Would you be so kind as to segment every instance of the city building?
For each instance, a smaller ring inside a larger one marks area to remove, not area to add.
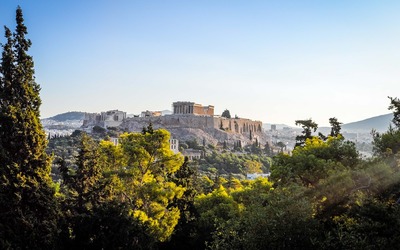
[[[170,148],[175,154],[179,152],[179,141],[176,139],[171,138],[169,141],[170,143]]]

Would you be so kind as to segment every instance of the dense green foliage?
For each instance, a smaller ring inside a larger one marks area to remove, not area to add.
[[[19,7],[16,12],[16,31],[12,34],[6,26],[5,31],[6,42],[3,46],[0,71],[0,184],[0,248],[4,249],[11,248],[21,248],[42,249],[54,246],[54,240],[57,233],[56,215],[57,211],[56,201],[54,195],[55,191],[50,176],[50,158],[45,151],[47,140],[39,119],[39,110],[41,102],[39,95],[40,86],[35,82],[32,56],[27,55],[31,42],[25,36],[27,32],[21,9]]]
[[[264,172],[268,173],[271,162],[271,158],[265,155],[247,154],[238,154],[231,152],[227,152],[223,153],[215,151],[213,151],[209,154],[208,154],[202,159],[198,160],[199,168],[204,171],[208,171],[211,169],[215,169],[218,174],[231,174],[229,173],[246,175],[246,173]]]

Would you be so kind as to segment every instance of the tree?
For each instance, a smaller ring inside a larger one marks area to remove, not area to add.
[[[197,217],[197,212],[194,205],[195,198],[197,194],[196,186],[197,172],[195,168],[190,165],[188,157],[186,156],[183,164],[178,171],[174,173],[171,179],[176,185],[186,188],[183,194],[180,198],[175,197],[174,201],[170,205],[170,207],[177,207],[180,212],[180,217],[178,223],[175,228],[170,241],[163,244],[161,249],[184,249],[190,247],[195,247],[194,239],[196,234],[197,234],[195,225]]]
[[[280,152],[283,153],[283,149],[286,148],[286,144],[281,141],[280,141],[276,143],[276,146],[280,148]]]
[[[329,118],[329,122],[331,126],[331,129],[330,134],[329,134],[326,136],[320,132],[318,134],[319,138],[325,141],[327,140],[329,136],[334,137],[338,137],[340,135],[341,125],[343,123],[339,122],[338,122],[337,118],[333,117],[334,118]]]
[[[329,122],[331,126],[331,129],[330,136],[335,137],[337,137],[339,134],[340,136],[341,126],[342,123],[337,120],[337,118],[333,117],[334,118],[329,118]]]
[[[381,133],[374,131],[372,131],[373,141],[374,142],[372,142],[375,155],[384,156],[382,157],[392,156],[396,154],[400,151],[400,130],[397,130],[390,126],[387,132]]]
[[[271,170],[271,178],[282,183],[287,183],[291,182],[300,183],[306,186],[315,186],[322,179],[326,178],[333,171],[354,168],[358,162],[358,153],[353,142],[345,141],[340,137],[329,137],[327,141],[324,141],[316,136],[311,139],[308,139],[303,147],[297,147],[292,151],[292,155],[280,154],[274,158],[274,163]]]
[[[148,126],[147,127],[143,127],[142,132],[143,135],[147,134],[145,133],[153,134],[154,132],[152,123],[150,122]]]
[[[118,182],[114,182],[115,178],[103,175],[103,173],[108,174],[109,173],[102,170],[103,166],[107,170],[115,170],[113,166],[117,163],[110,160],[106,157],[118,150],[108,150],[110,145],[105,145],[100,149],[98,144],[90,137],[86,134],[82,134],[79,148],[79,152],[76,158],[74,171],[65,166],[65,162],[60,162],[60,169],[63,174],[62,188],[63,192],[62,207],[63,217],[60,221],[60,229],[61,231],[58,248],[71,249],[94,249],[111,248],[115,249],[124,248],[133,248],[137,249],[139,243],[134,239],[138,237],[141,239],[140,244],[144,244],[145,239],[151,239],[146,233],[146,227],[140,224],[137,219],[133,218],[130,214],[129,209],[124,201],[118,199],[118,191],[119,187]],[[99,160],[103,161],[107,161],[107,163],[100,164]],[[114,155],[119,156],[118,152]],[[155,241],[149,240],[150,243]]]
[[[221,117],[230,118],[231,118],[230,111],[227,109],[225,109],[222,114]]]
[[[397,126],[394,128],[390,124],[388,131],[383,133],[379,133],[373,130],[372,132],[373,140],[373,146],[375,155],[382,156],[387,162],[394,167],[398,166],[400,161],[400,157],[398,153],[400,150],[400,99],[396,98],[389,97],[391,101],[389,108],[391,110],[393,110],[393,115],[394,117],[392,121]]]
[[[118,182],[121,183],[121,191],[122,196],[130,210],[131,215],[135,218],[143,225],[148,226],[148,233],[157,241],[163,242],[169,239],[180,217],[180,210],[175,206],[170,206],[174,199],[179,198],[183,195],[185,188],[177,185],[168,179],[182,166],[183,158],[180,154],[174,154],[169,147],[169,141],[170,135],[168,131],[162,129],[154,130],[149,127],[142,130],[142,133],[126,133],[121,135],[119,147],[121,146],[125,165],[121,167],[117,174]]]
[[[267,156],[270,156],[272,152],[271,153],[271,148],[268,142],[267,141],[264,147],[264,151]]]
[[[82,134],[80,143],[78,156],[76,158],[76,170],[73,175],[63,159],[59,163],[59,167],[63,177],[63,183],[65,199],[62,201],[64,216],[61,222],[62,233],[60,239],[62,245],[69,246],[79,247],[92,245],[97,233],[92,229],[93,219],[93,211],[98,205],[102,199],[100,184],[102,178],[102,174],[98,164],[99,154],[98,145],[86,134]]]
[[[253,182],[250,187],[232,194],[233,198],[242,208],[239,214],[231,218],[227,218],[222,222],[215,220],[217,228],[212,233],[211,249],[316,249],[314,239],[318,232],[316,220],[313,217],[313,205],[303,192],[304,188],[295,186],[291,186],[280,189],[271,189],[272,184],[264,179],[260,179]],[[217,208],[223,205],[227,208],[222,199],[217,204],[213,204],[213,207]]]
[[[397,126],[395,127],[400,128],[400,99],[396,97],[397,98],[387,97],[390,99],[391,103],[389,107],[389,110],[393,110],[393,114],[394,116],[392,120],[392,122]]]
[[[99,165],[98,160],[100,157],[98,146],[88,135],[84,134],[83,133],[76,163],[77,167],[76,173],[71,184],[70,183],[71,188],[74,192],[73,196],[75,196],[75,208],[83,212],[89,210],[99,202],[100,194],[99,196],[100,186],[100,182],[102,178],[102,172]]]
[[[197,226],[199,230],[198,240],[196,249],[205,249],[205,246],[203,244],[212,240],[212,234],[220,225],[225,223],[231,219],[239,216],[240,212],[240,207],[238,203],[234,201],[233,197],[229,195],[226,189],[221,185],[220,185],[210,193],[206,195],[202,194],[196,197],[195,202],[195,206],[199,214],[199,217],[197,222]]]
[[[92,128],[93,133],[99,134],[104,136],[106,133],[106,129],[97,125]]]
[[[258,173],[262,173],[262,163],[257,161],[251,160],[246,160],[244,164],[245,170],[246,168],[246,173],[251,173],[249,174]]]
[[[300,135],[296,136],[296,142],[295,147],[300,146],[304,146],[306,139],[311,139],[312,137],[312,132],[314,132],[317,130],[318,126],[318,124],[314,122],[310,119],[306,120],[296,120],[295,123],[297,125],[301,125],[303,129],[302,134],[303,135]]]
[[[2,45],[3,50],[2,55],[0,71],[0,168],[1,187],[0,192],[0,248],[19,248],[44,249],[53,247],[57,230],[57,208],[54,196],[55,192],[50,175],[50,158],[45,151],[47,144],[45,133],[40,122],[40,114],[39,109],[42,101],[39,96],[40,86],[35,82],[34,71],[34,65],[32,57],[27,53],[32,42],[25,37],[27,33],[27,28],[24,23],[22,11],[19,6],[16,11],[16,31],[12,36],[9,29],[5,27],[6,44]]]
[[[62,159],[58,162],[63,181],[61,183],[61,192],[62,217],[59,224],[60,235],[57,248],[64,249],[150,249],[157,242],[149,233],[149,226],[140,221],[132,215],[132,208],[128,200],[122,193],[123,188],[121,180],[117,176],[118,171],[127,164],[121,148],[108,141],[101,141],[99,144],[86,134],[82,134],[80,140],[78,148],[79,152],[75,158],[74,164],[68,164]]]

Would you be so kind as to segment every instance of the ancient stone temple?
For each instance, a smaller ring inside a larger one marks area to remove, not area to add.
[[[201,104],[197,104],[193,102],[174,102],[173,105],[173,114],[188,114],[199,115],[214,116],[214,106],[210,105],[206,106],[202,106]]]
[[[173,114],[164,115],[159,111],[145,111],[138,115],[131,117],[126,117],[126,112],[115,110],[99,113],[101,114],[87,114],[83,124],[83,128],[97,126],[106,127],[119,127],[120,131],[140,132],[151,123],[154,129],[162,128],[168,130],[175,139],[186,141],[195,139],[201,141],[205,141],[214,145],[218,144],[226,143],[233,146],[237,141],[241,141],[242,145],[253,143],[255,141],[264,144],[267,140],[262,128],[262,122],[238,117],[230,118],[214,115],[214,106],[210,105],[206,106],[192,102],[185,102],[179,101],[172,104],[173,110]],[[176,144],[171,139],[172,150],[178,150],[180,144]]]

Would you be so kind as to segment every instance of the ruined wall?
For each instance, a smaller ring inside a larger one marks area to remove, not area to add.
[[[136,117],[125,119],[121,126],[122,127],[130,131],[136,131],[141,130],[143,126],[147,126],[151,122],[155,128],[194,128],[203,129],[210,128],[223,130],[228,133],[245,134],[249,134],[250,131],[254,134],[262,133],[262,122],[258,121],[253,121],[249,119],[235,118],[214,117],[208,116],[196,116],[188,114],[189,115],[169,115],[158,117]]]
[[[194,114],[203,115],[214,116],[214,107],[210,105],[208,106],[203,106],[199,104],[195,104],[193,107],[193,112]]]
[[[139,116],[144,117],[150,117],[161,116],[162,114],[162,112],[160,111],[151,111],[147,110],[140,113],[142,114]]]
[[[254,121],[249,119],[237,118],[214,117],[214,124],[217,126],[214,128],[222,129],[228,132],[243,134],[250,133],[250,130],[253,134],[257,133],[261,133],[262,131],[262,122],[260,121]]]
[[[126,112],[121,111],[117,110],[109,110],[111,111],[101,112],[101,121],[120,121],[122,122],[126,117]]]
[[[126,119],[126,112],[115,110],[110,110],[112,111],[102,112],[100,114],[96,113],[87,113],[85,114],[85,118],[83,122],[83,127],[96,126],[100,126],[105,128],[108,127],[116,127],[122,124],[123,120]]]

